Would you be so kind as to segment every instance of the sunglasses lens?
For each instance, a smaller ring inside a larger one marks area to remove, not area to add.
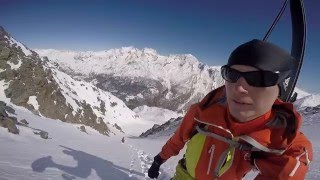
[[[279,78],[279,74],[277,73],[269,72],[265,72],[264,76],[266,77],[264,81],[263,87],[267,87],[276,85],[278,82]]]
[[[279,74],[268,71],[253,71],[251,72],[247,72],[244,76],[244,77],[249,85],[251,86],[258,87],[268,87],[276,85],[278,83],[279,75]]]
[[[221,72],[223,79],[229,82],[235,83],[238,79],[239,79],[240,75],[238,72],[238,71],[232,69],[232,68],[225,66],[224,65],[221,69]]]

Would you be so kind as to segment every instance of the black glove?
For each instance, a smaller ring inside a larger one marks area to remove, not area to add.
[[[161,165],[164,161],[159,154],[158,155],[154,157],[154,160],[151,166],[148,171],[148,176],[153,179],[153,178],[157,178],[159,175],[159,170]]]

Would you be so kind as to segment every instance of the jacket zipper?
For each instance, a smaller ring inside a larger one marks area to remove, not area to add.
[[[208,176],[211,168],[213,157],[214,152],[215,148],[215,146],[213,143],[212,145],[208,152],[210,154],[210,158],[207,171],[207,174]]]

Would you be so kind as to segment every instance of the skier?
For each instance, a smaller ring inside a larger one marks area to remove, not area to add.
[[[242,179],[252,168],[258,171],[257,179],[304,179],[313,157],[312,146],[310,142],[300,130],[302,119],[301,115],[295,110],[292,103],[280,101],[280,95],[286,92],[286,82],[293,65],[294,58],[284,50],[271,43],[254,39],[245,43],[236,48],[231,54],[226,65],[221,67],[221,74],[225,81],[225,85],[209,93],[203,100],[191,106],[175,133],[165,144],[159,154],[155,156],[148,173],[149,178],[157,178],[159,174],[159,168],[166,160],[175,155],[187,144],[186,152],[183,157],[178,163],[173,179],[177,180],[238,179]]]

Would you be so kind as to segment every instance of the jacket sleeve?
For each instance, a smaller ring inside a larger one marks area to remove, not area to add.
[[[180,125],[177,129],[173,135],[166,143],[163,147],[160,153],[159,153],[162,159],[166,160],[173,156],[177,155],[184,146],[185,144],[189,139],[194,129],[195,123],[195,122],[194,118],[197,112],[197,104],[191,106],[186,114],[183,119]]]
[[[301,132],[296,138],[296,139],[286,151],[281,155],[270,155],[266,157],[259,159],[254,159],[254,164],[259,173],[255,179],[258,180],[277,179],[281,180],[288,179],[298,179],[296,180],[304,179],[307,172],[309,168],[309,165],[313,157],[312,145]]]

